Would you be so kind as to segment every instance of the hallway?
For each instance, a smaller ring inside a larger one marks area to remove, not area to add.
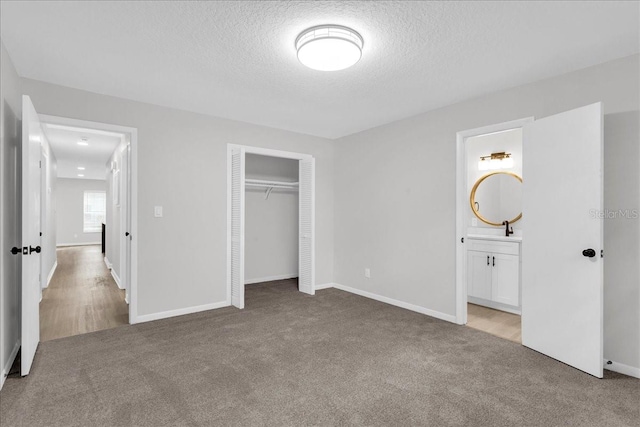
[[[119,289],[106,266],[99,246],[75,246],[56,249],[58,266],[48,287],[43,290],[43,296],[40,305],[40,341],[46,341],[106,329],[128,324],[128,307],[125,301],[125,291]]]

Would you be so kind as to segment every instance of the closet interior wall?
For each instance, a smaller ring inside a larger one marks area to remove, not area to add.
[[[261,182],[271,182],[298,183],[299,160],[278,158],[252,154],[247,154],[245,176],[247,184],[245,194],[245,284],[250,284],[298,277],[298,232],[299,198],[296,183],[287,188],[283,188],[277,185],[271,187]],[[257,185],[249,185],[254,180],[262,183]]]

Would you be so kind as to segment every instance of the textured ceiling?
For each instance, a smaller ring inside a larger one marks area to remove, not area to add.
[[[109,132],[46,124],[44,126],[48,140],[57,162],[57,177],[62,178],[95,179],[106,180],[107,162],[121,141],[122,135]],[[87,138],[88,146],[81,146],[76,143],[82,138]],[[85,167],[84,171],[79,171],[77,167]],[[78,173],[84,175],[84,177],[78,177]]]
[[[100,93],[320,136],[336,138],[476,96],[557,75],[639,52],[639,2],[347,2],[308,1],[296,2],[1,2],[1,36],[21,76]],[[361,33],[365,41],[362,60],[350,69],[330,73],[308,70],[297,61],[293,40],[303,29],[326,22],[349,26]]]

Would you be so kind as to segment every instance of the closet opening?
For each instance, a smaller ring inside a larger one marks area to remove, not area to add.
[[[258,297],[261,292],[279,292],[298,291],[313,295],[315,291],[315,258],[314,241],[315,219],[315,160],[311,155],[228,144],[228,244],[227,283],[229,304],[244,309],[246,292]]]

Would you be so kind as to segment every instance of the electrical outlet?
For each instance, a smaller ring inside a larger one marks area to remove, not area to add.
[[[471,220],[471,224],[473,227],[477,227],[478,223],[477,218],[472,218]]]
[[[161,206],[154,206],[154,217],[158,218],[163,217],[163,207]]]
[[[364,272],[365,278],[371,278],[371,272],[369,268],[365,268],[365,274]]]

